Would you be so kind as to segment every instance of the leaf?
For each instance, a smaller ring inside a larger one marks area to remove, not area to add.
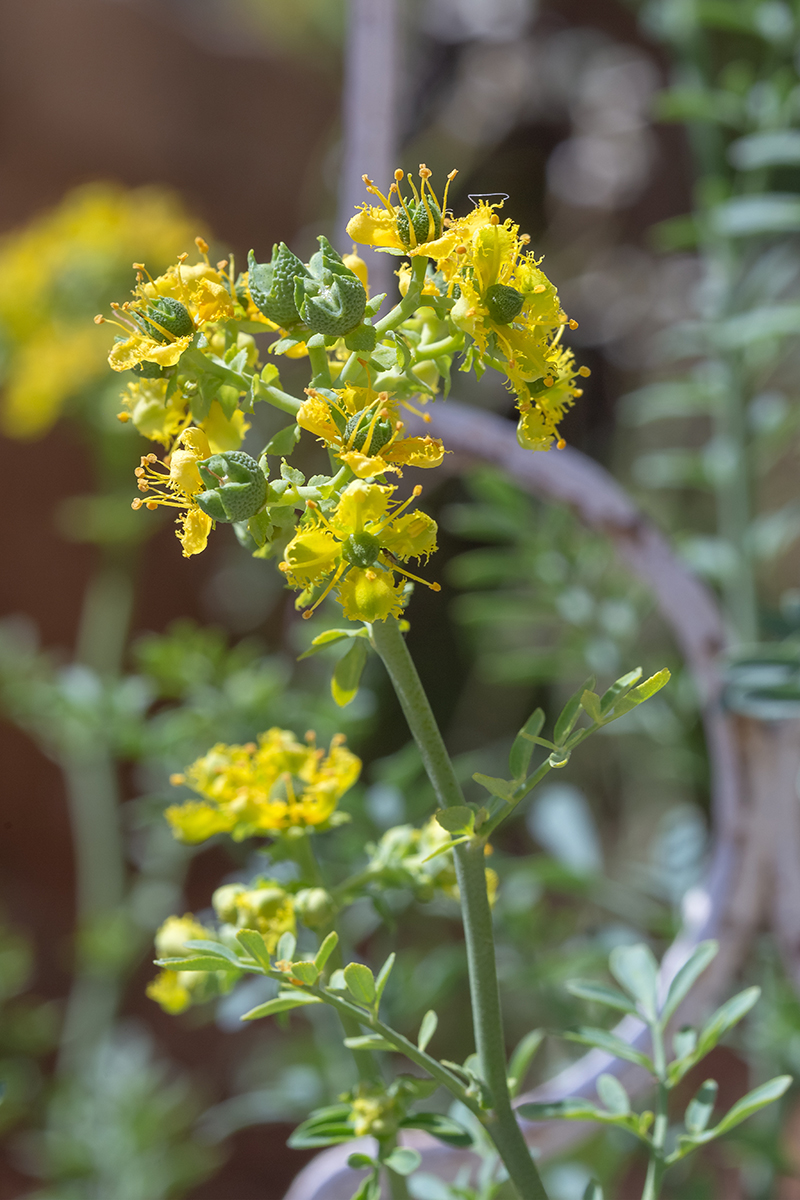
[[[357,1002],[367,1007],[371,1007],[375,1001],[376,995],[375,979],[371,970],[366,965],[351,961],[344,969],[344,978],[348,989]]]
[[[689,1026],[684,1026],[673,1035],[673,1050],[677,1060],[692,1054],[697,1044],[697,1031],[693,1028]]]
[[[760,995],[760,987],[751,987],[733,997],[720,1007],[708,1020],[698,1034],[696,1047],[690,1054],[669,1065],[668,1074],[671,1083],[678,1082],[694,1064],[702,1060],[727,1032],[737,1024],[756,1003]]]
[[[316,983],[320,973],[319,969],[314,961],[301,960],[293,962],[291,969],[292,976],[308,986],[312,986]]]
[[[368,658],[368,647],[365,639],[354,640],[349,650],[344,654],[335,667],[331,683],[331,691],[334,700],[339,707],[343,707],[350,703],[357,694],[362,674]]]
[[[672,980],[667,995],[661,1014],[662,1025],[666,1025],[673,1015],[696,981],[717,954],[718,950],[718,942],[711,940],[707,940],[699,944]]]
[[[314,962],[320,972],[323,970],[330,956],[338,944],[338,935],[335,931],[331,931],[323,941],[314,958]]]
[[[244,929],[237,932],[237,940],[258,964],[267,970],[271,969],[270,959],[263,936],[255,930]]]
[[[704,1132],[707,1126],[716,1103],[718,1088],[718,1083],[714,1080],[706,1080],[700,1087],[686,1109],[684,1123],[689,1134],[694,1135]]]
[[[591,691],[584,691],[581,697],[581,706],[593,722],[601,725],[603,716],[600,704],[600,699],[598,695]]]
[[[658,964],[648,945],[643,943],[630,946],[616,946],[608,959],[611,972],[624,989],[634,998],[646,1020],[652,1023],[657,1018],[657,996]]]
[[[354,1128],[347,1122],[351,1111],[349,1105],[338,1105],[318,1110],[298,1126],[289,1137],[287,1144],[294,1149],[316,1148],[348,1141],[355,1138]]]
[[[438,1023],[438,1016],[434,1010],[428,1010],[425,1014],[421,1023],[420,1029],[417,1042],[417,1046],[421,1053],[425,1051],[436,1030]]]
[[[284,460],[282,460],[280,470],[281,478],[297,486],[302,486],[305,482],[305,477],[302,472],[297,469],[292,467]]]
[[[591,676],[570,698],[562,710],[556,722],[553,736],[553,740],[556,746],[561,746],[572,731],[581,711],[581,698],[584,692],[593,690],[595,683],[595,677]]]
[[[618,679],[606,691],[600,699],[600,707],[602,712],[608,711],[619,697],[628,692],[638,681],[641,677],[642,673],[642,668],[636,668]]]
[[[280,961],[291,961],[295,952],[296,946],[296,939],[295,935],[287,931],[279,939],[276,950],[276,959]]]
[[[578,1098],[568,1098],[560,1101],[535,1103],[536,1102],[525,1103],[516,1107],[515,1112],[527,1120],[540,1121],[555,1119],[576,1120],[603,1120],[603,1112],[589,1101]]]
[[[335,644],[340,641],[353,638],[366,631],[360,630],[356,632],[345,629],[328,629],[314,637],[308,648],[299,656],[298,661],[311,656],[317,653],[326,646]]]
[[[397,1048],[391,1043],[381,1036],[377,1034],[369,1034],[351,1037],[344,1038],[344,1045],[349,1049],[353,1050],[376,1051],[393,1051]]]
[[[635,1063],[654,1075],[653,1064],[649,1057],[638,1051],[632,1046],[614,1034],[604,1030],[587,1027],[579,1027],[578,1029],[565,1033],[565,1039],[600,1049],[614,1056]]]
[[[575,980],[565,983],[566,990],[571,994],[579,998],[599,1003],[620,1011],[631,1014],[636,1014],[636,1009],[632,1002],[622,993],[609,986],[589,981]]]
[[[534,1029],[524,1036],[518,1044],[512,1054],[508,1069],[509,1081],[509,1087],[512,1097],[519,1092],[531,1063],[545,1036],[545,1029]]]
[[[364,1169],[372,1169],[377,1165],[375,1160],[368,1155],[361,1153],[352,1153],[347,1160],[347,1164],[350,1168],[355,1170]]]
[[[265,448],[264,453],[281,457],[289,457],[300,438],[301,432],[300,425],[292,424],[275,433]]]
[[[328,990],[336,992],[346,992],[347,986],[344,975],[343,969],[337,969],[332,973],[328,982]]]
[[[464,834],[470,834],[474,831],[475,817],[474,811],[466,806],[457,805],[437,810],[435,818],[440,827],[447,832],[455,835]]]
[[[618,1116],[630,1114],[630,1102],[627,1092],[619,1080],[611,1074],[603,1073],[597,1078],[597,1093],[608,1112]]]
[[[728,147],[728,157],[733,166],[740,170],[757,170],[765,167],[800,164],[800,130],[786,130],[755,133],[739,138]]]
[[[323,1002],[318,998],[302,992],[280,992],[277,997],[248,1011],[240,1018],[244,1021],[258,1019],[303,1006]]]
[[[199,956],[155,960],[158,966],[171,971],[201,971],[208,972],[241,970],[246,968],[239,962],[235,967],[225,958],[213,956]]]
[[[447,1144],[459,1147],[467,1147],[473,1144],[472,1135],[461,1124],[449,1117],[441,1114],[420,1112],[413,1114],[403,1119],[400,1123],[400,1128],[414,1128],[423,1130]]]
[[[241,965],[240,961],[234,950],[227,946],[215,941],[202,939],[190,940],[183,944],[187,949],[207,952],[213,957],[221,957],[225,959],[238,969]]]
[[[595,1180],[593,1179],[589,1181],[583,1194],[583,1200],[604,1200],[602,1186]]]
[[[545,714],[541,708],[536,708],[522,727],[514,740],[509,756],[509,770],[514,780],[523,780],[527,774],[535,743],[531,740],[540,733],[545,721]]]
[[[665,667],[638,686],[630,691],[613,705],[613,715],[606,720],[616,720],[655,694],[669,682],[672,673]]]
[[[375,989],[376,1003],[379,1005],[390,974],[395,962],[396,956],[393,951],[388,957],[381,969],[375,983]]]
[[[490,777],[480,773],[474,773],[471,778],[485,788],[492,794],[498,796],[510,804],[514,798],[515,783],[498,778]]]
[[[387,1167],[396,1174],[403,1176],[408,1176],[420,1166],[422,1160],[420,1153],[412,1147],[396,1146],[383,1161],[383,1165]]]
[[[716,206],[710,213],[714,231],[725,236],[733,237],[795,232],[800,231],[800,199],[793,193],[764,193],[759,194],[735,196]]]
[[[678,1161],[697,1147],[706,1144],[728,1132],[758,1111],[782,1097],[792,1082],[792,1076],[785,1075],[776,1077],[752,1091],[736,1103],[715,1127],[710,1130],[679,1137],[677,1150],[667,1159],[669,1163]]]

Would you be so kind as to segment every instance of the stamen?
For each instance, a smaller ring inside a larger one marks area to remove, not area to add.
[[[393,563],[391,568],[415,582],[420,583],[427,587],[431,590],[435,592],[441,591],[441,587],[439,583],[426,581],[426,580],[413,574],[402,567]]]
[[[334,574],[324,591],[313,604],[311,608],[303,612],[303,619],[309,619],[320,604],[330,593],[341,577],[350,566],[343,562]]]
[[[204,258],[207,264],[209,264],[208,254],[209,250],[209,245],[202,236],[197,236],[194,240],[198,250]]]
[[[448,174],[442,202],[441,210],[444,216],[446,210],[448,194],[450,184],[456,176],[458,172],[456,168]]]
[[[381,532],[391,523],[417,498],[422,494],[422,489],[421,485],[416,485],[412,492],[410,497],[391,512],[378,527],[369,531],[376,537]]]

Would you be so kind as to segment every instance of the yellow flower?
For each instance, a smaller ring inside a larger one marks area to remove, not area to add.
[[[91,327],[46,323],[21,344],[11,359],[4,390],[3,431],[14,438],[39,437],[54,424],[66,399],[77,394],[97,377],[103,365],[103,349],[98,342],[97,331]]]
[[[177,1015],[189,1008],[192,1003],[192,995],[191,984],[193,976],[205,974],[198,972],[176,972],[164,969],[147,985],[145,992],[148,998],[158,1003],[162,1010],[171,1015]]]
[[[260,736],[258,744],[236,745],[218,744],[189,767],[183,775],[173,777],[174,784],[185,783],[204,799],[168,808],[166,814],[176,836],[187,842],[201,841],[217,832],[229,832],[236,841],[252,836],[269,835],[291,827],[315,827],[327,822],[333,813],[340,798],[358,779],[361,761],[344,747],[342,734],[333,738],[328,754],[316,747],[313,734],[308,734],[306,744],[299,743],[291,732],[273,728]]]
[[[520,415],[517,431],[518,442],[526,449],[548,450],[555,440],[560,449],[565,444],[558,431],[558,426],[565,413],[582,394],[582,389],[576,385],[576,376],[589,376],[589,368],[582,366],[576,370],[573,352],[554,343],[548,354],[548,374],[543,381],[532,384],[521,384],[518,393],[518,407]]]
[[[211,518],[202,511],[194,498],[204,487],[196,464],[209,457],[211,453],[208,439],[202,429],[191,427],[183,431],[178,440],[178,447],[162,464],[153,453],[142,457],[136,472],[139,490],[148,498],[132,500],[132,507],[137,510],[143,506],[151,510],[161,506],[172,507],[184,510],[179,518],[180,527],[176,534],[182,544],[184,558],[204,551],[213,524]]]
[[[402,512],[423,491],[419,486],[414,489],[410,499],[392,508],[391,497],[395,489],[356,479],[341,494],[336,509],[325,517],[312,501],[307,505],[308,519],[286,546],[285,559],[279,565],[291,585],[305,589],[322,586],[323,590],[303,616],[307,617],[335,587],[346,617],[351,620],[372,622],[401,614],[404,591],[403,580],[395,581],[395,573],[423,583],[438,592],[439,584],[426,583],[400,566],[398,561],[429,556],[436,548],[436,523],[422,511]]]
[[[186,425],[188,404],[180,391],[175,390],[167,398],[168,380],[164,378],[141,378],[127,384],[127,390],[120,397],[124,409],[119,419],[130,417],[139,433],[150,440],[161,443],[165,447],[170,446]]]
[[[441,205],[430,184],[431,171],[423,164],[419,165],[420,186],[418,190],[411,176],[407,177],[413,196],[412,200],[404,198],[399,186],[404,177],[403,171],[398,169],[387,196],[381,193],[367,175],[362,176],[368,192],[380,198],[383,208],[364,204],[347,224],[346,231],[355,243],[371,245],[374,249],[396,254],[425,253],[425,243],[433,242],[441,235],[449,185],[457,172],[453,171],[448,176]],[[390,198],[396,193],[399,203],[396,207]]]
[[[442,442],[429,436],[402,438],[403,424],[397,417],[397,405],[386,392],[376,394],[371,389],[350,386],[327,393],[307,388],[307,397],[298,413],[297,421],[300,426],[317,435],[358,478],[367,479],[390,472],[402,475],[401,465],[429,468],[440,466],[445,452]]]
[[[262,880],[248,887],[240,883],[228,884],[217,889],[212,898],[212,904],[220,920],[237,929],[247,928],[256,930],[262,934],[268,953],[273,954],[281,937],[285,932],[296,933],[296,926],[293,897],[273,880]]]
[[[142,264],[134,264],[138,270],[132,302],[111,305],[117,316],[116,324],[128,335],[112,347],[108,359],[112,369],[119,371],[130,369],[146,361],[162,367],[174,366],[191,343],[196,333],[217,322],[234,316],[235,296],[234,284],[219,268],[212,268],[203,249],[205,261],[189,266],[185,264],[185,254],[162,275],[153,280]],[[107,320],[99,315],[94,322],[101,324]],[[206,246],[202,239],[196,240],[201,249]]]
[[[146,995],[160,1005],[163,1010],[173,1015],[185,1011],[195,1000],[208,998],[209,982],[218,973],[180,971],[162,969],[146,988]],[[186,947],[186,942],[194,940],[218,940],[214,931],[202,925],[190,913],[181,917],[169,916],[156,933],[155,940],[156,954],[159,959],[187,957],[193,952]]]

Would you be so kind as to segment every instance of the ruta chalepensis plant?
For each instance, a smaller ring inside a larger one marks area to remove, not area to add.
[[[538,708],[519,732],[510,752],[508,779],[474,775],[486,794],[483,803],[467,803],[402,634],[414,583],[440,587],[415,573],[436,549],[437,525],[418,503],[419,484],[402,500],[395,482],[406,468],[436,469],[448,451],[437,438],[408,435],[403,417],[447,390],[455,358],[461,371],[499,371],[517,400],[519,445],[532,451],[563,445],[558,422],[580,394],[579,377],[588,374],[561,340],[570,321],[519,227],[483,198],[464,216],[453,215],[422,165],[418,184],[399,171],[385,196],[365,177],[368,193],[379,202],[359,209],[346,228],[353,241],[399,256],[400,301],[380,318],[384,296],[370,297],[365,264],[355,253],[341,257],[325,238],[307,264],[281,243],[264,264],[251,253],[243,274],[227,259],[212,266],[201,238],[195,265],[184,254],[164,275],[153,279],[140,264],[133,299],[114,307],[119,334],[109,356],[112,369],[133,372],[119,415],[168,452],[142,456],[134,508],[175,507],[184,556],[200,553],[216,523],[232,523],[241,544],[257,557],[275,559],[306,618],[329,596],[338,601],[350,626],[327,630],[312,641],[309,654],[341,640],[352,643],[334,670],[333,696],[343,706],[355,695],[371,647],[386,666],[439,805],[424,826],[389,829],[361,871],[337,884],[323,876],[314,852],[314,841],[345,819],[337,804],[358,777],[361,762],[335,737],[327,749],[277,727],[246,745],[217,744],[172,781],[194,794],[166,812],[176,837],[195,844],[215,835],[270,839],[271,861],[290,860],[295,868],[220,887],[213,896],[214,922],[202,923],[190,914],[169,918],[157,935],[159,973],[148,993],[171,1013],[229,990],[240,977],[253,974],[275,982],[274,995],[244,1015],[248,1021],[325,1004],[338,1014],[360,1081],[333,1105],[312,1114],[291,1139],[294,1146],[324,1146],[371,1134],[378,1151],[352,1155],[351,1166],[366,1170],[358,1200],[377,1200],[384,1170],[396,1200],[420,1161],[417,1151],[397,1143],[400,1130],[420,1128],[455,1146],[471,1146],[477,1129],[491,1141],[518,1197],[529,1200],[547,1195],[512,1108],[510,1079],[525,1066],[506,1062],[490,908],[499,880],[485,863],[496,830],[549,772],[565,766],[580,743],[655,694],[670,678],[666,669],[643,682],[633,670],[599,693],[592,678],[569,700],[544,738],[545,714]],[[469,970],[476,1052],[461,1065],[438,1059],[428,1049],[438,1027],[435,1011],[427,1012],[414,1043],[381,1018],[381,1000],[395,960],[391,954],[377,976],[361,961],[344,962],[335,925],[348,904],[399,885],[425,898],[442,891],[460,900]],[[292,419],[255,455],[240,449],[255,404],[270,404]],[[308,478],[288,460],[305,430],[327,449],[329,472]],[[283,390],[274,358],[308,359],[309,383],[302,398]],[[423,1105],[442,1086],[467,1111],[475,1128]],[[382,1056],[403,1054],[415,1072],[387,1077]],[[262,366],[255,337],[271,332],[270,361]],[[656,1196],[661,1175],[654,1175],[648,1195]]]

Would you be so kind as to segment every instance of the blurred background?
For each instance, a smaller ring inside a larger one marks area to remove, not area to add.
[[[180,558],[169,521],[130,520],[131,471],[143,449],[134,428],[117,423],[119,383],[105,367],[108,337],[90,318],[130,290],[134,259],[160,271],[202,233],[218,256],[264,257],[279,239],[305,258],[323,232],[344,252],[343,221],[360,199],[358,177],[428,163],[438,180],[457,166],[453,211],[466,212],[470,194],[502,192],[578,326],[571,343],[592,374],[563,431],[569,444],[609,470],[715,594],[734,651],[761,664],[757,682],[737,675],[740,714],[796,727],[798,698],[797,334],[800,329],[800,98],[796,9],[780,0],[407,0],[365,53],[353,47],[353,26],[393,7],[346,0],[4,0],[0,5],[0,409],[5,503],[0,590],[1,817],[0,1074],[5,1083],[0,1199],[279,1200],[305,1158],[284,1145],[293,1123],[340,1091],[345,1068],[324,1021],[241,1028],[237,1017],[255,1002],[238,994],[172,1019],[146,998],[153,932],[169,912],[203,912],[220,882],[248,877],[260,861],[247,847],[175,845],[162,820],[170,776],[216,740],[245,740],[274,723],[328,735],[342,727],[368,766],[345,804],[354,819],[327,843],[332,868],[357,860],[390,824],[421,821],[432,803],[398,709],[374,665],[356,702],[340,712],[329,698],[330,656],[296,660],[327,617],[302,628],[271,563],[249,559],[224,529],[200,558]],[[630,667],[673,668],[675,684],[597,744],[591,767],[571,762],[495,847],[505,881],[497,908],[510,1043],[536,1025],[557,1033],[581,1015],[561,986],[566,977],[601,972],[611,947],[646,936],[662,951],[680,929],[682,904],[703,879],[714,835],[708,762],[696,691],[651,593],[567,507],[531,497],[495,469],[480,465],[428,486],[425,498],[442,526],[441,552],[432,564],[444,596],[414,596],[411,646],[465,781],[478,769],[495,775],[514,733],[536,702],[552,709],[592,671],[603,684]],[[423,907],[400,891],[382,911],[358,904],[348,916],[348,942],[370,961],[402,947],[392,1019],[404,1031],[431,1005],[450,1012],[440,1054],[461,1061],[470,1046],[462,1003],[465,969],[455,910],[442,900]],[[735,972],[765,989],[761,1008],[734,1045],[714,1054],[726,1102],[770,1074],[800,1069],[800,1004],[766,917],[755,903]],[[668,1192],[685,1197],[800,1197],[800,1114],[795,1095],[704,1156]],[[592,1171],[622,1200],[642,1187],[643,1163],[628,1143],[588,1141],[547,1166],[552,1200],[578,1200]],[[503,381],[455,376],[454,399],[511,416]],[[554,1037],[537,1058],[530,1083],[545,1080],[570,1059]],[[248,438],[257,447],[274,430],[260,413]],[[365,105],[382,121],[386,139],[370,142]]]

